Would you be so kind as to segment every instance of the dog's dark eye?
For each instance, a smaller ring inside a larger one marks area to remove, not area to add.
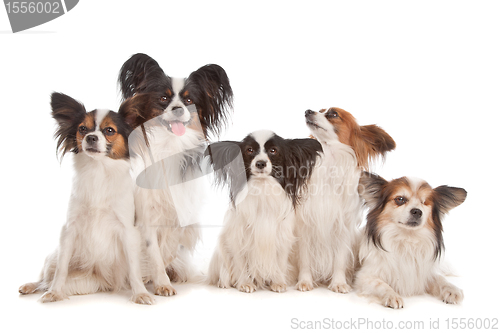
[[[163,96],[160,98],[160,102],[167,102],[168,101],[168,97],[167,96]]]
[[[246,150],[246,153],[249,154],[253,154],[254,150],[252,147],[248,147]]]
[[[87,131],[87,127],[85,126],[80,126],[78,130],[81,135],[82,133],[82,135],[86,133]]]
[[[269,148],[269,152],[271,155],[275,155],[277,153],[277,149],[275,148],[271,148],[270,150]]]
[[[329,118],[338,118],[339,116],[337,111],[330,111],[326,113],[326,117]]]
[[[186,98],[184,101],[185,106],[186,105],[190,105],[194,103],[193,102],[190,98]]]
[[[105,135],[110,136],[114,135],[116,131],[112,128],[110,127],[108,127],[104,129],[103,132]]]
[[[408,200],[404,197],[403,196],[399,196],[394,199],[394,200],[396,204],[396,205],[401,206],[405,204]]]

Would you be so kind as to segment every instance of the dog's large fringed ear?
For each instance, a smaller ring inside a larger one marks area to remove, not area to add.
[[[433,201],[432,216],[435,234],[437,241],[435,253],[435,258],[439,258],[444,248],[442,233],[443,229],[442,220],[447,213],[452,209],[462,204],[466,200],[467,192],[463,188],[459,188],[446,186],[442,185],[433,189],[432,200]]]
[[[358,165],[367,171],[370,163],[378,157],[385,158],[386,153],[395,149],[396,148],[396,144],[392,137],[383,129],[375,125],[368,125],[364,126],[360,126],[359,138],[362,140],[356,140],[353,143],[353,147],[356,153],[358,161]]]
[[[291,140],[286,140],[288,149],[285,153],[285,163],[283,172],[284,188],[287,193],[291,198],[294,206],[299,204],[302,195],[307,189],[307,182],[310,178],[320,155],[323,150],[321,144],[316,139],[289,139]]]
[[[143,124],[147,120],[154,118],[155,114],[161,112],[154,102],[154,98],[151,97],[151,94],[137,94],[123,102],[120,107],[118,113],[124,118],[126,123],[134,129]]]
[[[239,144],[239,142],[231,141],[222,141],[210,144],[205,152],[205,156],[208,156],[211,165],[215,174],[215,184],[222,187],[227,186],[229,189],[231,201],[234,205],[237,194],[246,186],[247,179],[245,167]]]
[[[450,210],[462,204],[465,200],[467,196],[466,190],[462,188],[452,187],[443,185],[443,186],[436,187],[433,191],[433,199],[436,210],[438,211],[440,216],[447,214]]]
[[[358,192],[360,196],[364,199],[367,205],[370,209],[374,209],[379,203],[382,195],[382,190],[384,186],[388,183],[385,179],[376,174],[363,171],[360,178],[358,188]]]
[[[131,97],[135,94],[149,90],[147,84],[153,85],[162,78],[166,76],[163,71],[155,60],[146,54],[138,53],[134,55],[123,64],[119,72],[118,81],[122,95],[122,99],[124,100]]]
[[[364,139],[372,145],[373,149],[380,154],[384,154],[395,149],[396,148],[396,144],[392,137],[383,129],[376,125],[368,125],[364,126],[361,126],[361,134]]]
[[[385,179],[375,174],[363,171],[359,181],[358,190],[359,194],[365,201],[369,209],[367,217],[366,232],[367,241],[372,241],[375,246],[383,250],[385,250],[382,245],[381,240],[381,233],[379,219],[380,215],[384,208],[386,197],[384,188],[388,183]]]
[[[209,64],[198,69],[189,76],[186,81],[186,85],[193,85],[196,89],[190,92],[196,95],[197,107],[203,129],[206,133],[207,130],[216,135],[220,134],[220,130],[225,126],[229,118],[230,110],[232,109],[233,93],[228,77],[225,71],[221,66],[214,64]]]
[[[60,152],[62,157],[69,151],[78,153],[78,149],[76,137],[79,124],[84,120],[86,113],[84,105],[72,98],[64,94],[55,92],[51,96],[52,117],[57,121],[58,127],[55,133],[55,137],[57,140],[57,151]]]

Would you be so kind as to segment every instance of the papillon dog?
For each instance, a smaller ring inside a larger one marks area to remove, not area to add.
[[[370,161],[378,157],[384,157],[385,153],[395,148],[395,142],[384,130],[375,125],[359,126],[353,116],[348,112],[339,108],[329,108],[317,112],[309,110],[305,111],[305,120],[313,135],[321,144],[323,151],[320,162],[315,166],[309,185],[309,190],[303,201],[297,208],[297,226],[296,233],[298,238],[294,261],[298,269],[298,278],[297,289],[301,291],[309,291],[319,284],[328,283],[328,288],[335,292],[346,293],[352,290],[350,284],[355,260],[354,245],[359,226],[362,220],[362,204],[357,190],[361,171],[368,168]]]
[[[217,247],[210,262],[208,280],[210,284],[223,288],[235,287],[240,291],[249,293],[266,286],[275,292],[286,292],[290,267],[288,261],[294,240],[294,208],[300,203],[302,195],[307,191],[307,183],[322,147],[316,140],[310,139],[286,140],[269,130],[255,131],[240,142],[220,142],[211,144],[208,149],[217,180],[230,186],[231,203],[225,215],[223,229],[219,238]]]
[[[145,287],[141,277],[140,258],[140,234],[134,227],[134,201],[127,140],[131,128],[117,112],[100,109],[86,112],[84,105],[66,95],[54,92],[51,97],[52,115],[59,125],[56,134],[58,150],[64,155],[73,151],[75,174],[68,210],[67,221],[62,230],[58,249],[46,259],[39,282],[22,285],[18,291],[22,294],[29,294],[38,291],[46,291],[41,298],[42,302],[60,301],[69,296],[121,289],[130,286],[133,294],[132,301],[141,304],[152,304],[154,300]]]
[[[356,275],[355,287],[360,294],[373,298],[384,306],[398,309],[403,307],[402,297],[427,293],[440,299],[446,303],[456,304],[463,300],[462,290],[448,282],[439,272],[439,259],[444,248],[442,220],[445,214],[465,201],[467,193],[464,189],[446,186],[432,187],[423,180],[404,177],[390,181],[374,174],[364,173],[360,181],[360,193],[366,201],[369,211],[359,250],[360,269]]]
[[[232,107],[232,90],[226,73],[223,68],[217,65],[206,65],[191,73],[187,79],[172,78],[166,75],[155,60],[144,54],[136,54],[124,63],[119,74],[119,82],[125,103],[120,112],[135,128],[129,139],[133,175],[135,182],[136,223],[142,235],[144,253],[143,278],[153,282],[156,295],[169,296],[177,294],[170,281],[186,281],[191,275],[185,254],[193,251],[200,237],[197,214],[204,196],[199,178],[203,175],[200,164],[207,146],[206,135],[217,134],[223,129]]]

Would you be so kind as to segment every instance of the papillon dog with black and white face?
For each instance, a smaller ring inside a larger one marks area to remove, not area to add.
[[[134,204],[127,138],[132,129],[118,113],[108,110],[99,109],[87,112],[82,104],[67,95],[53,92],[51,101],[52,115],[59,125],[56,134],[58,148],[63,155],[73,151],[75,173],[71,197],[69,204],[67,221],[62,230],[58,249],[47,258],[39,281],[22,285],[18,291],[22,294],[29,294],[38,291],[46,291],[41,298],[42,302],[60,301],[69,296],[121,289],[130,286],[133,294],[132,299],[135,303],[152,304],[154,299],[147,291],[142,281],[140,263],[140,235],[134,227]]]
[[[153,282],[155,294],[165,296],[175,295],[176,291],[170,281],[186,281],[191,275],[188,263],[188,252],[192,252],[200,237],[198,221],[199,204],[204,201],[203,184],[200,179],[202,172],[200,164],[207,146],[207,135],[219,134],[227,121],[232,104],[233,93],[226,73],[223,68],[217,65],[206,65],[193,72],[185,79],[168,77],[155,60],[144,54],[136,54],[124,63],[119,74],[119,82],[124,102],[120,112],[135,129],[129,138],[132,169],[135,185],[136,223],[141,231],[144,252],[143,275],[144,279]]]
[[[352,289],[350,284],[355,261],[354,248],[359,226],[362,220],[362,204],[357,190],[361,170],[367,169],[371,160],[383,156],[389,151],[395,148],[395,142],[385,131],[376,125],[360,126],[349,112],[338,108],[329,108],[317,112],[310,110],[305,111],[305,120],[313,135],[321,144],[323,152],[321,160],[314,169],[310,182],[310,190],[302,203],[297,207],[297,248],[295,261],[298,269],[298,277],[297,290],[308,291],[318,284],[327,283],[330,290],[341,293],[347,293]]]
[[[166,75],[156,61],[147,55],[138,53],[134,55],[123,64],[119,76],[119,82],[124,100],[129,99],[128,103],[137,108],[133,125],[134,128],[149,120],[160,116],[170,132],[177,136],[184,136],[192,121],[198,121],[204,135],[219,134],[228,119],[233,95],[228,76],[222,67],[214,64],[206,65],[191,73],[188,78],[173,78]]]
[[[211,261],[208,275],[209,283],[222,288],[234,287],[243,292],[249,293],[266,286],[277,293],[286,291],[290,269],[288,259],[294,240],[294,208],[298,205],[307,188],[307,184],[322,146],[315,140],[311,139],[286,140],[270,131],[255,131],[240,142],[228,141],[211,144],[208,149],[217,180],[229,186],[231,203],[225,216],[224,226]]]
[[[463,300],[463,291],[450,283],[438,272],[440,255],[444,249],[442,220],[445,214],[465,201],[467,193],[464,189],[446,186],[432,187],[423,180],[404,177],[388,181],[379,176],[364,172],[360,181],[360,193],[365,200],[369,210],[367,222],[360,245],[359,256],[361,267],[356,276],[355,287],[361,295],[373,298],[384,306],[398,309],[403,307],[402,297],[427,293],[436,297],[447,303],[456,304]]]

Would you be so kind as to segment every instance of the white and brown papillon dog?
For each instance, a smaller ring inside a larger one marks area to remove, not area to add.
[[[209,266],[208,283],[223,288],[234,287],[243,292],[249,293],[266,286],[277,293],[286,291],[290,269],[288,259],[295,239],[294,234],[295,219],[294,208],[299,204],[321,149],[321,145],[316,140],[310,139],[286,140],[269,130],[255,131],[240,142],[226,141],[211,144],[208,149],[216,176],[216,180],[229,186],[231,203],[224,218],[224,226]]]
[[[355,259],[355,243],[362,217],[362,203],[358,193],[358,183],[362,169],[368,168],[369,162],[395,148],[395,142],[386,132],[376,125],[359,126],[353,116],[348,112],[339,108],[329,108],[317,112],[309,110],[305,111],[305,120],[313,135],[321,144],[323,152],[319,163],[315,167],[309,185],[309,190],[303,201],[297,208],[297,225],[296,234],[298,238],[293,260],[298,268],[298,278],[297,289],[301,291],[309,291],[319,284],[328,283],[328,288],[335,292],[346,293],[353,289],[350,285]]]
[[[169,296],[177,294],[170,281],[186,281],[191,275],[187,261],[189,253],[193,251],[200,236],[198,225],[198,207],[204,199],[203,188],[198,181],[203,174],[200,164],[207,146],[207,135],[218,134],[223,128],[229,116],[233,94],[227,75],[223,68],[217,65],[206,65],[191,73],[187,79],[172,78],[166,75],[155,60],[144,54],[135,54],[123,64],[119,76],[119,84],[125,101],[120,113],[133,125],[134,130],[129,138],[132,172],[135,182],[136,223],[141,232],[144,252],[143,273],[144,279],[153,282],[156,295]]]
[[[152,304],[154,300],[152,295],[148,293],[142,281],[140,261],[140,234],[134,226],[134,201],[127,140],[131,128],[119,114],[112,111],[100,109],[87,112],[82,104],[67,95],[53,92],[51,101],[52,115],[59,125],[56,132],[57,146],[63,156],[68,152],[73,152],[75,173],[68,211],[67,221],[62,230],[58,249],[46,259],[39,282],[22,285],[18,291],[22,294],[29,294],[38,291],[46,291],[41,298],[42,302],[60,301],[71,295],[87,294],[102,291],[118,290],[130,286],[133,294],[132,301],[142,304]]]
[[[448,282],[439,272],[439,260],[444,249],[442,220],[445,214],[465,201],[467,193],[464,189],[446,186],[432,187],[423,180],[404,177],[388,181],[379,176],[365,172],[360,181],[360,193],[366,201],[369,211],[359,250],[360,270],[356,273],[355,287],[360,294],[374,299],[382,305],[396,309],[404,307],[402,297],[427,293],[440,299],[446,303],[457,304],[464,298],[462,290]]]

